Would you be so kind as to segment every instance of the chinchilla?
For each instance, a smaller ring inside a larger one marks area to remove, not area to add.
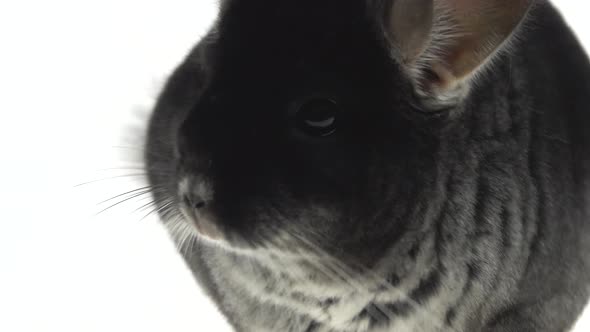
[[[172,74],[157,103],[150,122],[145,157],[150,184],[161,216],[199,282],[237,331],[293,331],[370,332],[377,331],[552,332],[569,330],[582,310],[590,293],[590,65],[585,52],[553,6],[548,1],[514,0],[227,0],[220,2],[219,16],[211,29]]]

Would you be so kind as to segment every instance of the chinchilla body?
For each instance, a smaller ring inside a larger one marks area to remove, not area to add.
[[[590,293],[590,64],[583,49],[555,9],[547,1],[367,0],[222,0],[218,19],[207,36],[196,46],[170,78],[153,112],[146,145],[146,167],[161,216],[199,282],[237,331],[347,332],[408,331],[437,332],[567,332],[583,309]]]

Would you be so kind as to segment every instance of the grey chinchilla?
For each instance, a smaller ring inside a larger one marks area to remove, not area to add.
[[[163,222],[179,244],[189,266],[236,331],[291,331],[372,332],[377,331],[552,332],[569,330],[587,302],[590,288],[590,66],[586,53],[550,2],[527,0],[223,0],[215,24],[170,77],[150,120],[145,159],[151,187]]]

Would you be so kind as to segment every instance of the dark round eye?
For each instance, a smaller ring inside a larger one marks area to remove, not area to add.
[[[336,130],[338,107],[335,101],[330,99],[318,98],[314,98],[306,101],[299,105],[295,115],[298,129],[309,135],[313,136],[324,137],[333,134]]]

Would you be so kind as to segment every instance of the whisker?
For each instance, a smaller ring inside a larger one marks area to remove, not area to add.
[[[159,212],[161,215],[163,219],[171,219],[171,218],[179,216],[181,214],[177,211],[179,210],[174,209],[174,204],[167,206],[160,211]],[[172,215],[172,216],[170,215],[171,213]]]
[[[153,199],[149,202],[135,209],[132,213],[140,212],[145,210],[151,207],[157,206],[158,202],[158,200]],[[144,218],[140,219],[143,220],[143,219]]]
[[[306,270],[298,269],[297,273],[293,273],[293,266],[289,266],[281,259],[276,259],[272,261],[279,266],[281,272],[288,273],[290,278],[297,283],[304,284],[308,283],[310,280],[310,276],[306,274]],[[280,245],[284,245],[284,241],[280,239],[276,238],[272,239],[264,234],[260,233],[256,235],[258,235],[258,240],[262,243],[270,243],[275,242],[271,240],[277,240],[282,243],[275,248],[280,248]],[[313,311],[313,315],[320,317],[324,319],[330,319],[331,317],[330,313],[321,307]],[[332,281],[336,281],[335,277],[326,272],[320,271],[322,273],[328,278]],[[277,289],[276,291],[280,294],[290,295],[289,290],[283,290]],[[311,264],[306,257],[302,257],[307,263]],[[274,271],[271,268],[270,271]]]
[[[188,230],[189,225],[183,224],[182,226],[183,230],[182,234],[182,238],[179,244],[179,251],[183,252],[183,250],[185,254],[188,253],[186,246],[187,240],[188,240],[194,236],[191,232],[189,228]]]
[[[338,274],[342,278],[359,293],[367,295],[372,295],[372,292],[363,284],[364,278],[359,274],[353,271],[346,265],[314,244],[310,241],[287,229],[287,232],[294,237],[308,246],[320,256],[326,264],[328,264],[333,272]],[[383,316],[390,321],[392,321],[395,314],[387,308],[377,303],[372,303],[373,305],[366,308],[368,314],[372,316],[375,320],[380,321],[379,316]],[[381,315],[373,310],[373,307],[377,309],[381,312]]]
[[[153,191],[151,190],[147,190],[147,191],[134,194],[131,196],[120,201],[116,203],[111,205],[95,214],[95,216],[97,216],[106,211],[119,205],[129,201],[134,198],[139,197],[143,195],[149,194]]]
[[[98,172],[117,171],[150,171],[150,173],[152,173],[164,175],[172,175],[175,173],[169,169],[161,168],[152,166],[152,167],[143,166],[140,164],[137,166],[115,167],[99,169],[95,170]]]
[[[79,187],[86,185],[104,181],[118,179],[123,178],[140,177],[144,177],[148,176],[148,173],[138,173],[136,174],[130,174],[114,176],[112,177],[99,179],[82,183],[75,185],[74,188]]]
[[[115,149],[120,149],[133,150],[156,157],[165,158],[169,158],[170,156],[163,155],[163,154],[148,150],[146,148],[142,147],[138,147],[120,146],[110,146]]]
[[[156,208],[151,211],[140,219],[140,221],[142,221],[151,215],[155,213],[159,213],[172,206],[175,202],[175,201],[171,199],[158,208]],[[151,203],[153,204],[151,205],[156,205],[159,203],[155,201]]]
[[[149,191],[153,189],[156,189],[156,187],[148,186],[144,186],[146,187],[143,187],[126,192],[113,197],[103,201],[102,201],[96,204],[99,205],[100,205],[111,201],[120,197],[122,197],[131,194],[136,193],[140,191]]]
[[[355,277],[354,272],[349,271],[347,267],[342,268],[336,264],[337,260],[333,257],[325,252],[320,248],[314,245],[307,240],[287,228],[282,229],[295,240],[306,246],[313,251],[318,258],[330,268],[328,270],[316,261],[306,256],[302,256],[307,262],[323,273],[329,276],[331,272],[335,274],[353,290],[363,295],[371,296],[372,292],[364,286],[362,282]],[[380,321],[383,316],[390,321],[395,314],[382,305],[376,303],[372,303],[372,306],[366,307],[367,314],[377,321]],[[378,308],[380,312],[375,312],[373,307]]]
[[[177,231],[180,226],[181,226],[180,217],[180,216],[175,217],[177,218],[172,218],[167,222],[172,224],[173,225],[169,226],[170,233],[175,237],[177,236]]]
[[[167,227],[170,233],[173,238],[176,245],[178,252],[188,254],[188,250],[190,250],[194,244],[196,240],[196,236],[192,230],[190,225],[182,221],[183,219],[182,214],[177,212],[175,217],[167,219]],[[170,212],[172,211],[169,205],[166,209]]]
[[[413,305],[416,309],[421,310],[430,316],[438,328],[442,328],[443,324],[435,314],[424,308],[421,304],[414,300],[404,292],[397,287],[394,286],[389,282],[366,267],[356,263],[357,268],[361,269],[368,278],[364,279],[378,284],[376,285],[383,287],[399,296],[409,303]],[[333,262],[339,265],[343,268],[348,269],[348,266],[337,258],[331,255],[308,240],[293,232],[288,230],[286,231],[314,248],[311,249],[317,250],[331,258]],[[380,306],[376,307],[380,310],[384,309]],[[359,273],[351,271],[354,275]],[[375,302],[373,305],[377,305]]]

